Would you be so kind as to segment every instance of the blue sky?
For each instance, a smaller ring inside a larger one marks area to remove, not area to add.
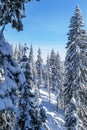
[[[21,44],[27,43],[27,45],[31,44],[32,43],[34,50],[34,54],[36,58],[37,53],[37,49],[40,47],[42,51],[42,55],[43,59],[46,59],[47,53],[51,53],[50,52],[53,48],[55,51],[59,51],[62,60],[64,60],[66,49],[65,51],[65,47],[67,42],[67,35],[66,35],[69,29],[68,27],[70,23],[70,19],[74,13],[75,8],[77,4],[79,4],[84,18],[86,30],[87,28],[87,0],[41,0],[38,2],[34,1],[30,2],[26,6],[26,18],[23,19],[24,29],[25,30],[21,32],[17,32],[14,28],[13,30],[10,25],[7,26],[5,32],[5,38],[11,43],[17,44],[18,43],[23,43]]]

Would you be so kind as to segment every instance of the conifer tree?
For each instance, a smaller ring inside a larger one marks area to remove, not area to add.
[[[20,64],[23,54],[23,46],[19,43],[18,47],[17,58],[18,63]]]
[[[42,66],[43,60],[42,62],[41,51],[39,47],[38,52],[36,64],[37,74],[38,84],[38,88],[39,88],[42,82]]]
[[[65,120],[66,124],[65,125],[67,129],[68,130],[78,130],[77,126],[78,122],[78,118],[76,114],[77,109],[76,104],[76,102],[74,98],[72,98],[70,102],[67,106],[67,108],[65,112],[66,116],[65,114]]]
[[[29,58],[29,62],[31,67],[32,75],[34,81],[35,83],[37,79],[36,68],[34,59],[33,48],[31,43],[30,47]]]
[[[78,113],[80,120],[81,118],[82,123],[82,127],[78,129],[82,130],[86,130],[87,126],[87,121],[86,108],[87,104],[86,99],[87,97],[84,95],[87,95],[87,78],[86,80],[87,72],[87,68],[86,70],[87,65],[86,61],[87,57],[87,36],[86,31],[81,28],[84,27],[82,14],[81,13],[79,6],[76,6],[75,14],[74,15],[71,19],[70,24],[70,29],[68,35],[67,51],[65,63],[65,88],[64,92],[65,106],[69,103],[73,95],[76,100],[76,102],[78,105]]]
[[[17,90],[19,85],[21,85],[21,78],[23,82],[21,70],[20,68],[13,58],[11,46],[6,42],[4,37],[3,34],[3,30],[1,30],[0,33],[0,69],[1,67],[3,71],[3,75],[4,79],[2,83],[0,85],[0,105],[1,103],[0,108],[0,129],[2,130],[6,130],[13,129],[14,127],[14,122],[16,111],[16,105],[18,101],[17,94]]]
[[[50,83],[50,74],[51,76],[50,72],[51,70],[50,63],[49,54],[47,57],[47,70],[46,81],[46,85],[48,90],[49,100],[50,102],[50,90],[51,92]]]
[[[13,58],[17,61],[18,51],[18,49],[17,44],[14,48]]]
[[[16,30],[21,31],[23,30],[22,18],[26,17],[25,10],[25,3],[27,3],[31,1],[32,0],[16,0],[18,1],[12,0],[0,0],[0,26],[7,25],[9,23],[11,23],[12,27],[12,28],[16,28]]]
[[[56,88],[56,55],[53,49],[52,50],[50,56],[50,61],[51,73],[50,84],[53,90],[57,89]]]
[[[56,89],[57,103],[57,110],[58,112],[58,107],[64,108],[63,107],[63,101],[64,103],[63,99],[64,101],[63,94],[63,78],[62,65],[60,56],[58,52],[57,53],[55,61],[56,59],[55,63],[56,61]]]
[[[14,46],[12,42],[11,47],[13,54],[14,56]]]
[[[18,87],[22,86],[23,81],[24,83],[24,78],[21,72],[21,70],[17,63],[15,61],[12,57],[12,51],[10,45],[6,42],[4,37],[3,34],[4,29],[7,24],[11,23],[12,27],[12,28],[16,28],[19,31],[23,30],[23,25],[21,20],[24,16],[25,18],[25,8],[24,4],[27,2],[29,2],[32,0],[16,0],[18,1],[12,0],[0,0],[0,26],[3,26],[2,30],[0,32],[0,69],[3,70],[4,74],[4,79],[5,79],[0,85],[0,130],[13,130],[14,128],[14,121],[16,110],[15,105],[16,107],[17,101],[17,91]],[[2,71],[1,74],[3,74]]]
[[[20,94],[19,99],[18,108],[17,115],[17,119],[16,123],[15,130],[22,130],[26,129],[25,130],[29,129],[33,129],[31,128],[33,127],[31,122],[29,121],[31,120],[29,112],[30,108],[29,99],[30,101],[29,96],[31,94],[30,89],[31,88],[30,83],[29,85],[30,79],[28,78],[32,78],[29,76],[31,76],[28,63],[27,62],[28,59],[26,55],[27,48],[25,44],[23,51],[23,56],[21,60],[22,62],[22,70],[25,76],[25,80],[24,83],[19,89]]]
[[[31,62],[32,68],[34,64],[34,60],[33,51],[32,43],[30,46],[29,59],[30,64]]]
[[[23,85],[23,86],[20,87],[20,97],[18,107],[17,121],[16,125],[17,123],[15,130],[40,130],[41,126],[42,128],[42,123],[46,121],[45,120],[46,117],[44,112],[41,116],[41,111],[43,111],[43,109],[39,107],[39,103],[38,96],[37,86],[32,86],[32,73],[30,65],[27,57],[26,54],[27,47],[25,45],[24,50],[24,54],[22,58],[22,69],[24,73],[25,77],[25,81]]]

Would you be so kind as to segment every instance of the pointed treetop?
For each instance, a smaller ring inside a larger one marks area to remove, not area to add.
[[[31,42],[30,47],[30,53],[33,53],[33,47]]]
[[[82,17],[82,12],[79,5],[76,6],[75,15],[77,14],[80,14]]]
[[[38,54],[41,55],[41,49],[39,48],[38,50]]]
[[[76,9],[80,9],[79,3],[78,5],[77,3]]]
[[[76,7],[76,10],[81,11],[80,6],[78,4]]]
[[[32,47],[32,42],[30,45],[31,49]]]

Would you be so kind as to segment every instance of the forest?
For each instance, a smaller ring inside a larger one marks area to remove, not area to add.
[[[11,44],[7,42],[4,36],[4,32],[6,25],[11,24],[12,28],[14,28],[18,31],[23,31],[23,27],[22,18],[26,17],[25,12],[25,3],[31,2],[31,0],[16,0],[18,1],[10,0],[0,0],[0,24],[1,28],[0,33],[0,130],[87,130],[87,30],[84,29],[84,25],[83,18],[79,5],[77,5],[74,14],[70,20],[69,31],[67,34],[68,37],[66,47],[67,52],[66,53],[65,61],[62,61],[59,53],[52,49],[49,55],[47,55],[46,63],[44,65],[43,61],[41,48],[38,48],[37,57],[35,61],[34,56],[33,45],[22,44],[14,45],[16,44]]]

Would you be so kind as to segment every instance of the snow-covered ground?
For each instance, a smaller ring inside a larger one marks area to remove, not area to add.
[[[64,112],[60,109],[58,113],[57,114],[56,107],[56,102],[55,97],[56,99],[55,94],[56,93],[51,92],[51,98],[49,103],[48,96],[48,92],[46,88],[42,87],[40,88],[40,92],[41,96],[40,99],[41,105],[42,103],[46,111],[47,117],[47,125],[48,125],[50,130],[66,130],[64,126],[65,122],[64,121]]]

